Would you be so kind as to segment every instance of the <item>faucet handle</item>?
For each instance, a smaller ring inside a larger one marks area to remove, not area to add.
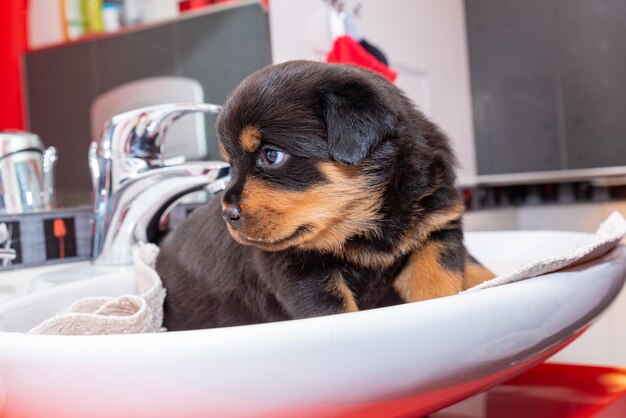
[[[181,117],[187,114],[200,112],[209,113],[219,113],[222,107],[218,105],[201,103],[173,103],[140,108],[114,116],[104,127],[104,131],[98,145],[98,155],[102,156],[108,152],[113,157],[130,157],[144,160],[151,166],[162,166],[165,143],[165,134],[170,126]]]

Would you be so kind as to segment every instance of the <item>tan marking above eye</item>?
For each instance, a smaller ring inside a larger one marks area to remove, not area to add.
[[[246,151],[252,153],[256,151],[259,146],[261,142],[261,132],[256,128],[252,126],[248,125],[241,130],[239,137],[242,147]]]

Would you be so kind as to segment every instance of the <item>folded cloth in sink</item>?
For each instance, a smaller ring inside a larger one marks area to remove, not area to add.
[[[37,334],[93,335],[104,334],[121,334],[155,332],[162,330],[163,310],[163,303],[165,296],[165,290],[157,273],[154,268],[159,249],[154,244],[144,244],[133,248],[135,278],[138,295],[124,295],[116,298],[90,297],[79,300],[71,305],[65,312],[47,320],[29,332]],[[561,255],[548,257],[529,263],[514,271],[497,277],[467,290],[461,293],[471,292],[527,279],[590,261],[607,253],[617,246],[626,235],[626,221],[619,213],[614,212],[600,226],[595,235],[591,236],[588,241]]]
[[[121,334],[155,332],[160,331],[163,320],[163,304],[166,293],[159,276],[154,268],[159,249],[153,244],[139,244],[133,248],[134,272],[137,291],[137,295],[128,294],[117,297],[88,297],[80,299],[69,306],[65,312],[48,319],[28,332],[34,334],[85,335]]]
[[[460,293],[467,293],[515,282],[538,276],[587,262],[602,256],[617,246],[626,235],[626,221],[619,212],[613,212],[599,227],[595,234],[589,238],[589,240],[569,252],[545,258],[529,263],[514,271],[491,279]]]

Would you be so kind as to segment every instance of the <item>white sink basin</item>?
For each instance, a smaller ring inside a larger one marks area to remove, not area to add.
[[[45,277],[49,274],[53,275],[59,271],[68,270],[68,266],[82,268],[91,264],[87,262],[78,262],[76,263],[51,265],[25,269],[19,269],[0,272],[0,302],[24,295],[31,291],[31,284],[39,277]]]
[[[406,417],[429,413],[473,394],[538,364],[573,340],[613,301],[626,278],[626,249],[620,247],[600,259],[566,271],[495,288],[435,300],[355,313],[269,324],[218,329],[154,334],[97,336],[88,337],[29,335],[22,333],[83,295],[117,295],[134,289],[130,273],[116,273],[47,289],[0,304],[0,414],[3,418],[30,417],[214,417]],[[513,269],[520,264],[571,247],[585,238],[586,234],[532,232],[467,234],[469,251],[500,273]]]
[[[0,302],[2,302],[25,295],[32,292],[87,278],[131,270],[132,267],[114,267],[96,266],[87,261],[79,261],[81,262],[66,263],[49,265],[25,269],[18,269],[0,272]]]

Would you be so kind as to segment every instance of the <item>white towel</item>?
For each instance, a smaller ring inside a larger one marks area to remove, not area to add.
[[[70,305],[65,312],[46,320],[28,332],[34,334],[83,335],[121,334],[156,332],[161,330],[163,319],[163,304],[165,297],[165,290],[162,285],[160,278],[154,268],[159,249],[154,244],[141,244],[133,248],[134,271],[138,295],[129,294],[116,297],[87,297],[79,300]]]
[[[615,248],[626,235],[626,221],[619,212],[613,212],[599,227],[595,234],[591,236],[588,240],[571,251],[563,254],[542,259],[529,263],[514,271],[484,282],[460,293],[467,293],[515,282],[538,276],[587,262],[602,256]]]
[[[159,249],[154,244],[145,244],[134,248],[134,269],[136,277],[136,284],[139,295],[124,295],[116,298],[90,297],[76,301],[63,313],[47,320],[29,332],[36,334],[94,335],[105,334],[123,334],[161,331],[163,316],[163,303],[165,296],[165,290],[157,273],[154,268]],[[542,259],[528,264],[511,273],[492,279],[463,292],[466,293],[527,279],[586,262],[604,255],[617,246],[626,235],[626,220],[616,212],[601,224],[595,235],[591,236],[587,242],[573,250],[562,255]]]

